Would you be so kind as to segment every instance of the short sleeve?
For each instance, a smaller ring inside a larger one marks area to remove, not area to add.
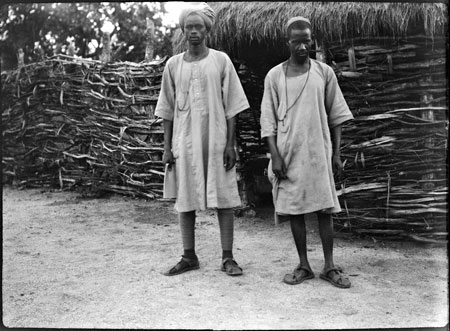
[[[272,80],[270,73],[266,75],[264,82],[264,91],[262,100],[261,105],[261,117],[260,121],[261,125],[261,138],[277,135],[277,127],[278,123],[276,115],[276,112],[278,108],[279,102],[277,91],[276,87]]]
[[[232,63],[229,57],[224,53],[225,61],[225,66],[223,74],[222,85],[222,94],[223,106],[225,111],[225,115],[227,120],[234,117],[239,113],[249,108],[250,108],[248,101],[242,86],[240,80]]]
[[[354,118],[345,100],[342,92],[338,84],[337,78],[332,68],[327,65],[327,79],[325,97],[325,103],[326,109],[328,116],[329,127],[332,128],[342,124]]]
[[[171,71],[171,67],[172,61],[169,60],[166,64],[163,73],[161,87],[160,92],[155,110],[155,115],[161,118],[168,120],[173,120],[174,115],[175,101],[175,85]]]

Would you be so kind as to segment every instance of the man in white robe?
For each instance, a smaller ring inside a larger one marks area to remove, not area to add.
[[[301,17],[296,17],[289,20],[286,28],[290,55],[289,59],[271,69],[265,79],[264,93],[261,108],[261,123],[262,137],[267,139],[271,155],[268,170],[269,178],[272,183],[275,211],[280,220],[290,220],[295,243],[300,259],[300,263],[293,272],[285,276],[284,281],[289,284],[297,284],[314,277],[307,258],[305,221],[303,216],[308,213],[317,213],[325,260],[325,265],[320,277],[329,281],[336,287],[350,288],[350,282],[333,263],[333,225],[331,213],[336,213],[341,210],[336,193],[333,175],[333,166],[339,171],[343,170],[340,155],[341,125],[345,122],[354,118],[345,101],[332,68],[325,64],[309,58],[309,54],[312,43],[311,25],[308,19]]]
[[[176,206],[179,216],[184,252],[181,261],[164,274],[169,276],[200,268],[195,249],[195,211],[210,208],[217,209],[221,236],[222,252],[222,263],[221,270],[232,276],[242,274],[242,269],[237,265],[232,253],[234,218],[233,208],[241,204],[236,179],[235,116],[250,107],[237,74],[229,57],[225,53],[206,47],[205,39],[213,24],[215,15],[212,9],[203,2],[182,11],[180,18],[180,26],[188,43],[188,50],[169,59],[164,70],[161,90],[155,112],[157,116],[164,119],[165,152],[162,161],[171,168],[174,164],[176,181]]]

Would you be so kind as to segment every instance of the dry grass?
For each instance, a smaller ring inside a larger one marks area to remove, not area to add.
[[[304,16],[310,19],[315,33],[318,39],[333,42],[337,40],[352,38],[380,36],[390,36],[396,38],[406,36],[410,28],[419,28],[427,35],[432,37],[438,34],[444,35],[447,27],[447,5],[442,3],[388,3],[366,2],[214,2],[210,4],[216,12],[216,23],[211,33],[210,45],[214,48],[219,48],[231,53],[239,45],[255,41],[259,43],[276,43],[284,40],[285,33],[284,28],[288,18],[295,16]],[[180,31],[173,38],[175,52],[181,52],[186,48]]]

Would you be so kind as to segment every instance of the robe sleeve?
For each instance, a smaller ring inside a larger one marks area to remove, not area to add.
[[[171,70],[171,65],[172,61],[169,60],[166,64],[163,73],[161,87],[160,92],[155,110],[155,116],[157,116],[164,119],[173,121],[175,105],[175,84]]]
[[[223,52],[225,59],[225,66],[223,74],[222,83],[222,97],[223,105],[225,112],[225,116],[227,120],[232,118],[241,112],[249,108],[250,108],[248,101],[242,86],[240,80],[232,63],[229,57]]]
[[[326,112],[327,110],[329,127],[333,128],[348,121],[353,119],[353,116],[345,100],[342,92],[338,84],[337,78],[332,68],[327,66],[326,84],[325,99]]]
[[[264,82],[264,91],[262,100],[261,105],[261,116],[260,120],[261,126],[261,137],[276,136],[277,132],[278,122],[276,113],[279,105],[279,101],[276,87],[272,80],[272,76],[270,73],[266,75]]]

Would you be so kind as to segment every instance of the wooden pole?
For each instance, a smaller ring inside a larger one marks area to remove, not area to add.
[[[393,74],[393,62],[392,55],[390,54],[387,55],[388,67],[388,72],[389,74]]]
[[[73,57],[75,54],[75,49],[73,41],[70,41],[67,51],[67,55]]]
[[[100,60],[105,63],[109,62],[111,59],[111,49],[110,34],[107,32],[103,32],[102,38],[102,42],[103,48],[102,53],[100,57]]]
[[[356,69],[356,63],[355,52],[353,47],[350,47],[348,51],[348,57],[350,69],[350,71],[354,72],[358,71]]]
[[[315,45],[316,43],[316,60],[320,61],[321,62],[326,63],[326,58],[325,47],[323,43],[316,40]]]
[[[16,82],[18,82],[20,77],[21,69],[22,68],[24,67],[24,52],[22,48],[19,48],[17,52],[18,66],[18,68],[16,78]],[[20,92],[19,85],[17,85],[18,88],[17,97],[20,97]]]
[[[435,185],[434,184],[431,180],[435,179],[434,173],[427,173],[423,175],[422,174],[422,179],[425,180],[429,180],[431,181],[429,182],[425,182],[422,184],[422,188],[426,190],[430,190],[434,189]],[[427,110],[423,110],[422,113],[421,117],[429,121],[434,121],[435,119],[434,111],[431,109],[432,110],[428,109]],[[433,96],[430,94],[426,94],[422,96],[421,104],[425,107],[429,105],[433,99]],[[430,137],[426,139],[424,144],[426,148],[432,148],[434,144],[433,143],[433,139],[434,138]],[[430,160],[426,160],[427,163]]]
[[[19,48],[17,52],[18,64],[18,68],[22,68],[24,65],[24,53],[22,48]]]
[[[154,32],[155,28],[154,23],[151,19],[147,17],[146,20],[147,25],[146,34],[146,43],[145,58],[145,62],[149,62],[153,60],[154,59],[154,55],[155,41]]]

